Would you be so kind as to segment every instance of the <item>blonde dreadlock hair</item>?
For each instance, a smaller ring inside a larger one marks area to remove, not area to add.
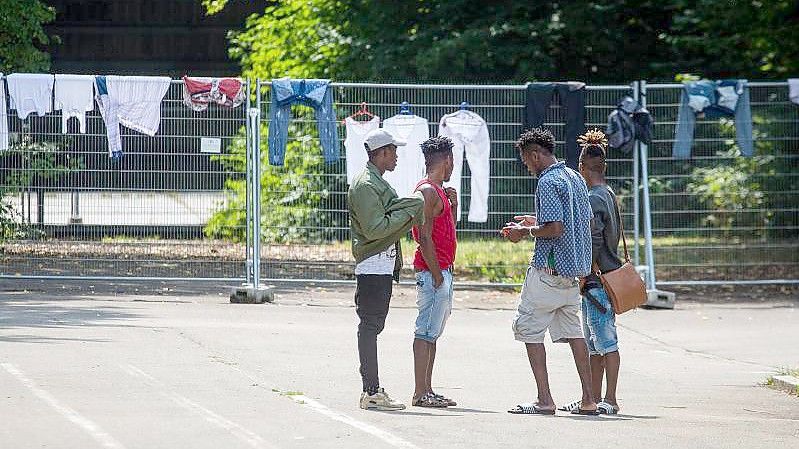
[[[577,140],[583,150],[590,146],[600,146],[604,151],[607,147],[608,141],[605,134],[597,128],[590,130],[585,133],[577,138]]]
[[[606,152],[608,141],[605,134],[598,129],[591,129],[576,139],[582,149],[580,156],[580,163],[584,165],[589,171],[604,174],[606,163]]]

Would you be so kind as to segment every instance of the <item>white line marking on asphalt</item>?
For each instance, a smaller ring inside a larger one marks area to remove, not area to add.
[[[6,363],[1,363],[2,368],[17,379],[21,383],[25,386],[37,397],[49,405],[67,419],[80,427],[104,447],[114,449],[124,449],[123,445],[117,441],[109,434],[103,430],[95,423],[89,419],[81,415],[73,409],[59,402],[56,398],[46,391],[39,387],[18,368],[14,364]]]
[[[358,420],[348,415],[331,409],[315,400],[303,395],[286,395],[301,405],[307,405],[310,409],[327,417],[333,420],[338,421],[374,436],[395,447],[403,449],[420,449],[419,447],[410,442],[370,424]],[[229,365],[230,368],[239,372],[253,382],[259,384],[263,384],[262,380],[237,366],[233,365]]]
[[[288,396],[296,402],[308,406],[313,410],[332,419],[343,423],[379,438],[394,447],[408,449],[420,449],[418,446],[386,431],[380,429],[375,426],[355,419],[343,413],[335,411],[316,401],[303,395],[290,395]]]
[[[259,435],[183,396],[168,390],[167,386],[149,374],[135,366],[130,364],[126,365],[120,365],[123,371],[134,377],[143,378],[153,387],[157,389],[159,393],[185,408],[201,416],[207,421],[229,432],[252,447],[257,448],[267,447],[275,449],[275,446],[267,442]]]

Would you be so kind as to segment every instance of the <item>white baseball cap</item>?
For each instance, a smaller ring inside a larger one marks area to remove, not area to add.
[[[366,137],[364,143],[367,151],[373,151],[392,144],[398,146],[404,146],[408,143],[403,140],[396,138],[390,133],[384,129],[378,128],[369,132]]]

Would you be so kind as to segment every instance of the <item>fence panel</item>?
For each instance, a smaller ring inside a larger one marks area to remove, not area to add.
[[[497,231],[516,214],[532,212],[535,180],[520,162],[514,144],[522,130],[525,96],[525,86],[447,86],[334,83],[335,109],[340,120],[357,110],[362,102],[366,102],[370,111],[383,119],[396,115],[402,102],[409,102],[412,113],[428,120],[429,135],[437,136],[439,120],[443,115],[458,110],[463,101],[487,122],[491,142],[488,220],[484,223],[468,222],[471,172],[466,161],[460,186],[462,213],[457,226],[459,242],[456,266],[461,279],[484,283],[514,283],[522,279],[532,248],[530,241],[514,245],[500,238]],[[270,167],[263,153],[262,221],[264,244],[262,269],[264,278],[284,280],[352,280],[354,264],[350,252],[348,215],[346,203],[346,154],[342,151],[342,160],[328,165],[323,164],[315,119],[310,108],[294,105],[285,167]],[[609,162],[609,180],[622,199],[626,227],[634,228],[633,190],[633,155],[614,154]],[[587,127],[605,128],[608,116],[622,96],[633,93],[629,86],[608,86],[587,89]],[[556,103],[551,106],[544,125],[553,130],[557,139],[557,152],[562,158],[564,122],[563,111]],[[266,128],[269,124],[270,94],[268,81],[261,84],[262,148],[267,151]],[[415,243],[407,241],[402,245],[406,269],[410,270]],[[343,149],[344,127],[339,125],[339,138]],[[298,167],[309,174],[297,175]]]
[[[646,90],[647,106],[655,117],[655,142],[650,147],[649,164],[654,252],[658,281],[733,281],[799,279],[799,171],[799,116],[796,105],[789,101],[787,83],[749,83],[756,155],[751,158],[741,157],[735,142],[735,130],[731,119],[697,120],[690,159],[677,159],[672,156],[682,85],[649,85]]]
[[[194,112],[182,103],[182,81],[173,81],[161,106],[162,116],[159,131],[153,138],[121,126],[124,156],[117,160],[109,158],[105,124],[97,109],[87,114],[87,134],[77,133],[77,120],[69,120],[69,135],[61,132],[61,111],[19,120],[14,109],[8,112],[10,148],[0,153],[0,200],[2,204],[0,276],[113,277],[124,276],[174,278],[240,278],[244,276],[245,244],[231,243],[231,237],[241,242],[244,226],[229,217],[245,214],[244,203],[223,192],[226,185],[243,188],[244,162],[221,164],[217,155],[201,152],[201,138],[210,138],[211,147],[218,143],[222,153],[229,153],[235,148],[244,148],[245,108],[225,109],[213,105],[206,111]]]

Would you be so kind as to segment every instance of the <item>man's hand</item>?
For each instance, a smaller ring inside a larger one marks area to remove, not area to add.
[[[450,202],[453,208],[457,208],[458,206],[458,201],[457,192],[455,188],[451,187],[446,187],[444,190],[446,195]]]
[[[440,288],[443,283],[444,279],[442,272],[439,269],[437,272],[431,271],[432,279],[433,277],[434,288],[436,289]]]
[[[514,216],[514,220],[516,220],[520,225],[529,227],[531,226],[535,226],[537,223],[536,216],[534,215],[516,215],[518,216]]]
[[[529,228],[525,227],[518,223],[514,222],[510,222],[501,230],[501,234],[507,239],[513,243],[517,243],[528,235],[529,235]]]

